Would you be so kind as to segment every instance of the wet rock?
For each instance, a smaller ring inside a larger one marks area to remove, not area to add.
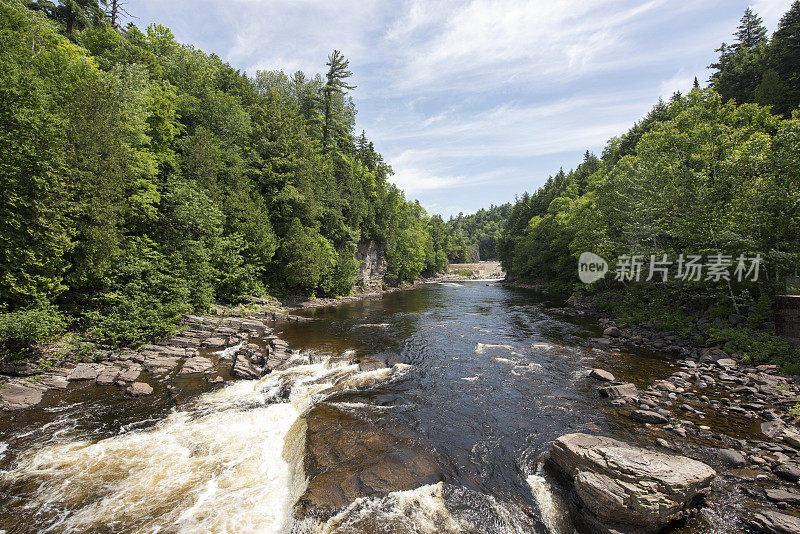
[[[604,336],[613,337],[618,337],[622,334],[621,333],[619,328],[615,326],[612,326],[605,329],[604,328],[603,334]]]
[[[767,499],[774,502],[782,502],[791,505],[800,505],[800,493],[778,489],[766,489],[765,492]]]
[[[212,361],[206,357],[196,356],[195,357],[189,358],[185,361],[179,373],[180,375],[187,374],[202,373],[211,369],[213,365]]]
[[[23,377],[26,376],[32,376],[40,372],[36,365],[29,362],[16,364],[8,362],[0,362],[0,374]]]
[[[95,380],[98,376],[100,372],[100,366],[96,364],[78,364],[73,370],[67,378],[70,381],[76,381]]]
[[[740,453],[732,449],[721,449],[718,451],[718,455],[721,461],[730,467],[737,468],[743,467],[747,464],[745,457]]]
[[[297,420],[287,438],[287,443],[293,443],[295,447],[285,449],[296,451],[307,486],[297,501],[295,512],[298,516],[328,517],[360,497],[380,497],[394,491],[410,490],[428,484],[434,484],[442,479],[442,473],[449,472],[450,468],[439,455],[435,447],[413,429],[386,415],[369,419],[334,405],[324,403],[314,407]],[[362,532],[389,532],[374,525]]]
[[[704,501],[711,491],[711,483],[717,473],[706,464],[681,456],[666,454],[632,446],[610,438],[580,434],[570,434],[556,439],[551,450],[550,461],[573,482],[573,491],[581,515],[595,532],[622,532],[657,533],[673,521],[686,517],[686,510]]]
[[[154,389],[149,385],[145,383],[141,382],[135,382],[129,386],[126,391],[128,394],[135,397],[152,395]]]
[[[117,382],[120,383],[133,382],[138,378],[141,373],[142,369],[143,369],[141,365],[135,364],[128,367],[121,372],[117,377]]]
[[[635,421],[644,423],[657,424],[665,424],[669,422],[669,418],[659,413],[653,411],[641,410],[635,410],[630,414],[630,418]]]
[[[774,467],[773,471],[775,475],[782,479],[792,482],[796,482],[800,481],[800,468],[794,464],[786,463],[782,463]]]
[[[14,411],[28,408],[36,405],[40,403],[42,399],[44,391],[43,387],[30,384],[19,383],[5,384],[0,390],[0,410],[9,411]]]
[[[783,442],[796,449],[800,449],[800,433],[793,429],[786,429],[781,435],[780,437]]]
[[[245,357],[240,356],[236,356],[232,369],[232,373],[236,378],[243,379],[256,379],[261,377],[261,371],[257,368]]]
[[[208,378],[208,383],[213,384],[217,384],[226,382],[222,376],[216,376],[216,377],[209,379]]]
[[[639,393],[635,385],[631,383],[625,383],[620,382],[599,388],[598,391],[600,397],[609,399],[628,398],[633,398],[637,397]]]
[[[219,337],[212,337],[204,340],[201,344],[201,346],[210,348],[211,349],[219,349],[224,348],[227,344],[227,340],[223,338]]]
[[[800,530],[800,518],[777,512],[770,510],[764,510],[744,520],[746,523],[757,532],[769,534],[797,534]]]
[[[726,352],[718,348],[711,348],[703,350],[701,354],[699,361],[700,363],[715,362],[721,359],[728,358],[728,356]]]
[[[595,368],[590,372],[589,377],[598,380],[606,382],[614,382],[615,378],[613,374],[609,372],[602,369]]]
[[[144,368],[148,371],[155,374],[165,373],[170,371],[178,365],[181,359],[180,357],[160,356],[148,356],[142,362]]]
[[[760,425],[762,433],[767,436],[771,438],[776,438],[780,435],[784,433],[785,429],[785,425],[780,419],[776,420],[765,422]]]
[[[100,371],[96,379],[96,383],[99,385],[109,385],[113,384],[119,375],[121,370],[119,367],[113,366],[103,366]]]

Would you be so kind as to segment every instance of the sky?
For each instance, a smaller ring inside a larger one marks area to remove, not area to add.
[[[136,18],[127,19],[143,29],[152,22],[170,27],[177,40],[216,55],[250,75],[261,69],[325,73],[328,54],[338,48],[349,60],[356,89],[351,92],[357,108],[357,133],[363,129],[395,172],[392,180],[429,212],[448,217],[508,202],[526,191],[535,192],[552,174],[578,166],[586,149],[599,155],[610,138],[624,133],[662,97],[689,90],[696,75],[704,86],[721,41],[730,42],[746,6],[755,9],[771,33],[793,0],[701,0],[686,2],[671,0],[238,0],[126,0],[126,10]]]

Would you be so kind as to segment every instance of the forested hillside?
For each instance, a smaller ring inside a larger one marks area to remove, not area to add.
[[[492,206],[488,209],[481,209],[476,213],[469,215],[460,214],[456,217],[452,217],[447,223],[447,229],[450,240],[447,250],[448,260],[453,263],[467,263],[498,258],[497,244],[500,238],[505,221],[511,211],[511,203],[498,206]]]
[[[696,86],[688,95],[675,94],[669,102],[659,102],[649,114],[622,136],[610,140],[600,158],[588,153],[574,171],[556,174],[535,194],[526,194],[513,206],[499,245],[499,255],[509,277],[521,281],[539,283],[563,293],[589,293],[598,305],[607,307],[624,319],[636,322],[653,321],[691,336],[693,313],[720,320],[708,333],[708,340],[734,344],[745,353],[761,358],[796,358],[794,350],[769,335],[772,300],[788,275],[797,275],[800,258],[800,70],[800,2],[795,2],[770,40],[756,14],[747,10],[733,46],[724,45],[708,90]],[[717,253],[727,257],[729,280],[703,272],[699,278],[680,276],[679,255],[713,257]],[[577,283],[577,258],[586,250],[600,255],[610,262],[611,274],[589,286]],[[737,258],[763,256],[757,283],[752,276],[736,276]],[[621,271],[620,257],[640,256],[643,264],[641,279],[615,275]],[[669,279],[665,282],[659,273],[648,282],[650,258],[664,259],[671,262]],[[727,328],[729,316],[740,323],[738,329]]]
[[[268,71],[249,76],[224,63],[219,57],[176,42],[170,30],[161,26],[117,28],[117,14],[96,0],[0,2],[0,174],[0,348],[7,352],[54,337],[68,327],[91,339],[116,345],[166,335],[182,313],[207,309],[216,299],[234,300],[275,290],[330,296],[348,294],[356,283],[356,244],[374,239],[385,247],[388,265],[387,283],[396,284],[447,268],[444,221],[429,216],[386,179],[393,173],[364,134],[354,133],[356,109],[348,93],[355,86],[345,58],[337,51],[329,56],[325,76]]]

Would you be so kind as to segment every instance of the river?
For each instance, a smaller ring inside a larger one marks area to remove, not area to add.
[[[125,399],[108,388],[78,387],[8,423],[0,424],[0,530],[11,532],[359,532],[546,532],[572,534],[565,498],[540,463],[554,438],[569,432],[600,433],[644,446],[653,440],[597,396],[588,370],[598,366],[642,387],[675,371],[675,364],[661,355],[642,352],[613,353],[595,341],[600,332],[595,321],[576,317],[533,293],[484,282],[434,284],[309,313],[315,321],[279,325],[278,334],[299,350],[291,367],[258,380],[234,382],[216,389],[200,380],[186,383],[178,405],[162,394],[146,399]],[[717,500],[696,525],[680,532],[727,532],[729,500]],[[728,433],[747,436],[749,422],[708,421]]]

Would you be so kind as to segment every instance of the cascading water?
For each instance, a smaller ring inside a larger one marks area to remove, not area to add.
[[[14,469],[0,474],[0,482],[7,487],[35,486],[34,498],[24,506],[48,523],[42,530],[54,532],[79,532],[105,530],[124,532],[281,532],[287,524],[292,503],[288,497],[299,492],[292,485],[292,467],[283,456],[284,440],[301,412],[333,393],[371,386],[407,371],[408,365],[362,372],[355,364],[333,364],[327,359],[318,363],[300,365],[273,373],[257,381],[236,382],[220,390],[200,396],[193,404],[170,414],[152,429],[129,432],[95,442],[81,440],[52,444],[22,455]],[[290,394],[284,403],[279,394],[288,388]]]

